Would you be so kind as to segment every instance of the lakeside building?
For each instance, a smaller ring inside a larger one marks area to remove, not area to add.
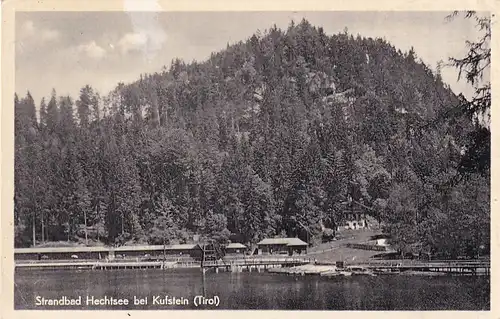
[[[367,206],[361,202],[356,201],[350,196],[348,196],[347,201],[343,203],[344,207],[342,214],[342,224],[338,225],[337,230],[340,230],[342,228],[350,230],[356,230],[370,228],[368,220],[369,211],[373,210],[372,208]]]
[[[160,258],[164,255],[171,257],[176,256],[178,257],[185,256],[196,258],[200,257],[202,253],[201,247],[197,244],[176,244],[172,245],[155,245],[133,246],[123,246],[115,248],[111,251],[116,255],[120,255],[124,257],[139,257],[148,255],[151,257],[156,257]]]
[[[110,247],[101,246],[91,247],[79,246],[73,247],[46,247],[18,248],[14,249],[14,260],[26,260],[49,259],[57,260],[80,259],[108,259],[112,260],[116,258],[143,257],[162,257],[164,254],[170,257],[175,256],[183,256],[197,258],[201,256],[202,252],[201,247],[196,244],[181,244],[177,245],[152,245],[132,246]]]
[[[267,238],[257,243],[259,255],[274,254],[287,254],[289,255],[300,254],[298,255],[307,253],[307,248],[308,244],[298,238]]]
[[[248,247],[240,243],[230,243],[225,246],[225,254],[228,255],[234,256],[243,255],[245,254],[247,248]]]
[[[14,249],[14,260],[26,260],[49,259],[74,259],[75,255],[79,259],[104,259],[108,258],[110,249],[109,247],[99,246],[94,247],[48,247],[18,248]]]
[[[366,218],[366,214],[362,212],[348,212],[346,214],[344,228],[347,229],[357,230],[360,229],[364,229],[368,227],[367,219]]]
[[[102,246],[88,247],[84,246],[66,247],[44,247],[14,248],[14,260],[36,260],[45,259],[58,260],[81,259],[90,259],[94,260],[107,259],[111,260],[115,259],[140,258],[155,258],[159,259],[164,256],[169,257],[181,257],[192,258],[198,260],[203,254],[203,248],[198,244],[176,244],[172,245],[144,245],[130,246],[110,247]],[[225,248],[226,254],[233,255],[244,255],[247,247],[239,243],[230,243]]]

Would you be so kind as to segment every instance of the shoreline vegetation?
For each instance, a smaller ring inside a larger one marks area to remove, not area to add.
[[[219,260],[211,263],[218,263],[219,267],[211,267],[212,271],[229,271],[233,272],[250,271],[266,271],[270,273],[299,276],[304,275],[316,275],[326,277],[360,276],[403,275],[438,276],[447,274],[458,275],[489,275],[489,261],[484,259],[466,260],[434,260],[402,259],[389,247],[383,247],[385,251],[367,249],[370,245],[370,238],[377,238],[378,230],[346,230],[339,232],[342,236],[337,240],[311,247],[306,255],[286,256],[277,254],[255,255],[248,255],[244,253],[223,257]],[[202,268],[201,260],[189,256],[186,251],[184,255],[177,253],[164,255],[160,253],[146,258],[142,255],[124,256],[111,260],[106,256],[103,260],[87,259],[66,260],[48,259],[35,261],[31,260],[17,260],[17,268],[40,269],[52,269],[56,268],[79,269],[165,269]],[[121,246],[117,252],[124,251],[133,251],[134,247],[151,250],[152,246]],[[285,260],[303,259],[306,264],[295,266],[286,265]],[[276,260],[283,260],[282,264],[259,263],[256,261]],[[77,247],[73,246],[76,250],[62,249],[68,253],[79,251]],[[29,249],[35,251],[51,251],[38,246],[38,249]],[[178,249],[187,245],[177,245]],[[385,259],[390,255],[394,259]],[[105,249],[113,249],[111,246]]]

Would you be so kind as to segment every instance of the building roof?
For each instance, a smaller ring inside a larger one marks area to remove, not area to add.
[[[76,246],[74,247],[40,247],[22,248],[18,248],[14,249],[14,254],[29,253],[68,253],[89,252],[105,252],[109,251],[110,247],[100,246],[87,247],[85,246]]]
[[[288,243],[288,238],[266,238],[261,241],[256,244],[258,245],[287,245]]]
[[[266,238],[259,242],[258,245],[278,245],[297,246],[307,246],[308,244],[298,238]]]
[[[122,246],[114,248],[113,250],[118,252],[119,251],[142,251],[159,250],[163,250],[164,246],[162,245],[141,245],[139,246]]]
[[[234,249],[244,249],[248,248],[244,245],[240,243],[230,243],[225,246],[226,250],[227,248]]]
[[[305,246],[309,245],[307,243],[303,241],[298,238],[289,238],[288,246]]]
[[[141,246],[127,246],[115,247],[117,248],[102,246],[88,247],[84,246],[66,247],[40,247],[22,248],[18,248],[14,249],[14,254],[39,253],[77,253],[100,252],[108,252],[113,250],[117,252],[124,251],[156,251],[164,249],[164,245],[143,245]],[[197,244],[180,244],[176,245],[166,245],[164,250],[189,250],[196,249]]]
[[[176,244],[174,245],[166,245],[165,247],[162,245],[154,245],[132,246],[123,246],[115,248],[114,251],[141,251],[164,250],[162,249],[169,250],[189,250],[194,249],[199,245],[195,244]]]
[[[175,244],[177,245],[173,245],[167,246],[167,249],[174,250],[188,250],[192,249],[199,248],[199,245],[197,244]]]

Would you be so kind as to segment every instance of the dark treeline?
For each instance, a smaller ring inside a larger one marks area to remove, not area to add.
[[[381,222],[400,250],[471,257],[489,249],[489,172],[468,171],[464,178],[459,169],[475,124],[466,114],[435,123],[435,119],[455,109],[461,101],[441,79],[440,74],[424,64],[413,50],[401,52],[382,39],[354,37],[345,33],[329,36],[305,20],[283,31],[275,27],[214,54],[204,63],[175,61],[160,73],[146,74],[133,84],[119,84],[108,96],[100,97],[90,85],[83,87],[77,100],[52,93],[50,100],[40,101],[38,118],[34,100],[29,93],[23,98],[15,97],[15,235],[17,246],[30,246],[36,241],[101,241],[107,244],[185,242],[196,234],[222,241],[230,239],[252,244],[265,236],[284,235],[305,237],[308,231],[314,241],[343,223],[345,203],[349,198],[362,204],[373,217]]]

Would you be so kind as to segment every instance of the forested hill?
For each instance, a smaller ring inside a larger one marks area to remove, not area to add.
[[[54,90],[49,101],[41,100],[39,121],[35,115],[35,103],[29,94],[20,100],[16,94],[15,222],[16,246],[30,246],[34,234],[38,241],[84,241],[86,223],[88,240],[108,243],[141,242],[158,243],[191,241],[194,233],[222,241],[230,239],[252,244],[266,236],[284,235],[305,237],[307,228],[315,241],[343,221],[346,203],[351,198],[369,208],[367,212],[382,222],[400,249],[449,254],[477,254],[479,248],[489,248],[489,177],[476,174],[457,179],[457,165],[473,123],[465,117],[446,122],[440,119],[458,105],[459,99],[441,79],[439,73],[422,63],[413,50],[403,53],[382,39],[354,37],[346,33],[331,36],[303,21],[284,30],[273,28],[214,54],[204,63],[175,61],[160,73],[142,75],[137,82],[125,86],[122,82],[107,96],[101,97],[93,91],[91,84],[83,88],[77,100],[57,96]]]

